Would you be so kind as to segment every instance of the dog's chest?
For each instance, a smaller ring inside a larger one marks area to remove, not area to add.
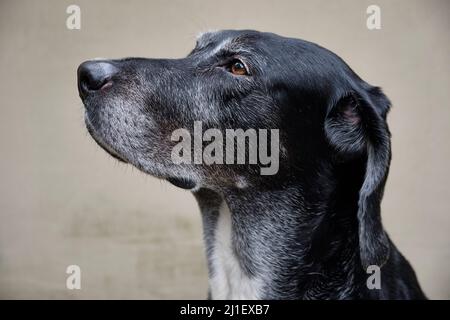
[[[256,278],[251,278],[243,271],[233,250],[232,239],[232,225],[231,212],[224,201],[219,209],[219,215],[214,234],[213,251],[211,257],[212,271],[212,275],[209,281],[212,299],[259,299],[261,296],[261,291],[262,285],[260,280]]]

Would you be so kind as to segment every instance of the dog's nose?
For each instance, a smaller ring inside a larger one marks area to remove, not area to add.
[[[79,93],[82,98],[86,97],[90,93],[94,92],[112,85],[111,79],[115,73],[116,74],[118,70],[115,66],[110,63],[106,61],[86,61],[81,64],[78,68],[77,74],[78,76],[78,83]]]

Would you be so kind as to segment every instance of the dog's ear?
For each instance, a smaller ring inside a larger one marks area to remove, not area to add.
[[[390,135],[386,121],[386,115],[390,107],[390,102],[379,88],[373,87],[366,90],[354,90],[341,96],[333,102],[328,111],[325,122],[325,132],[330,143],[340,155],[352,157],[359,156],[366,159],[365,175],[359,192],[359,196],[357,217],[359,225],[359,236],[360,256],[363,267],[366,268],[370,265],[376,265],[380,267],[386,262],[389,256],[389,240],[381,224],[380,204],[389,167],[391,155],[390,144]]]

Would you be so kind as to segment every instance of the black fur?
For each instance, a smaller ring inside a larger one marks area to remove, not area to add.
[[[261,298],[272,299],[425,299],[413,270],[388,237],[381,224],[380,205],[391,159],[390,135],[385,119],[391,104],[380,89],[364,82],[335,54],[313,43],[249,30],[205,33],[199,40],[196,47],[186,58],[173,60],[134,58],[85,63],[79,67],[79,92],[86,107],[86,123],[95,140],[113,156],[157,177],[168,180],[180,187],[193,190],[202,211],[207,255],[211,255],[214,232],[220,204],[225,200],[232,213],[233,250],[247,276],[263,278],[264,288]],[[178,128],[191,129],[197,119],[212,128],[276,128],[280,130],[281,148],[279,173],[272,176],[261,176],[255,165],[175,165],[170,160],[170,152],[174,144],[170,139],[171,132]],[[381,266],[381,290],[369,290],[366,286],[368,265]],[[229,73],[229,62],[240,58],[248,68],[249,75],[237,76]],[[245,181],[245,187],[238,186],[238,181]],[[209,261],[210,274],[215,272]]]

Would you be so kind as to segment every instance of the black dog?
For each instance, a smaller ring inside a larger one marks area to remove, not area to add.
[[[79,92],[86,108],[86,125],[93,138],[110,154],[152,175],[193,191],[202,212],[210,281],[210,297],[219,299],[424,299],[413,269],[392,243],[382,227],[380,205],[391,159],[390,134],[385,119],[391,103],[380,89],[363,81],[335,54],[310,42],[260,32],[228,30],[203,34],[198,40],[196,47],[186,58],[173,60],[136,58],[84,62],[78,69]],[[175,143],[170,137],[175,129],[184,128],[192,131],[194,121],[202,121],[204,128],[279,129],[280,139],[279,171],[272,175],[260,175],[260,164],[212,165],[189,163],[175,164],[170,157]],[[368,288],[367,266],[380,266],[381,288]]]

